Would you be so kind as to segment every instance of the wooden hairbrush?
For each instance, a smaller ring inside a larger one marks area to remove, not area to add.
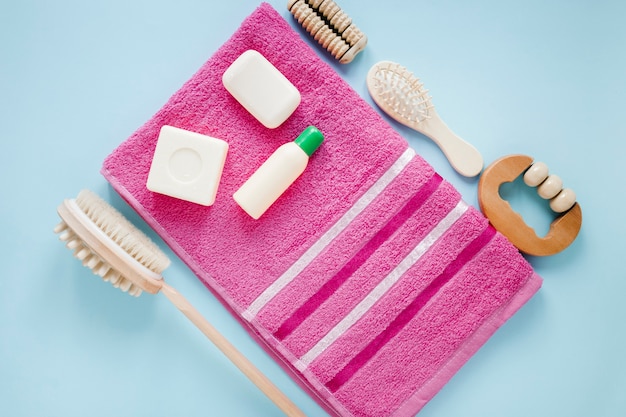
[[[473,177],[479,174],[483,167],[483,158],[479,151],[473,146],[454,133],[442,120],[435,109],[428,91],[420,80],[405,67],[397,63],[389,61],[381,61],[371,67],[366,79],[367,88],[374,102],[389,116],[398,122],[417,131],[433,140],[440,148],[454,169],[459,173],[467,177]]]
[[[510,155],[499,159],[484,170],[478,185],[478,199],[481,210],[497,230],[508,238],[520,251],[530,255],[539,256],[546,256],[555,254],[563,250],[571,244],[577,236],[582,224],[582,212],[580,206],[576,201],[576,196],[570,188],[563,189],[561,179],[555,175],[548,175],[548,170],[546,164],[539,162],[534,163],[531,157],[523,155]],[[539,237],[533,229],[527,225],[521,216],[513,210],[509,203],[501,198],[499,191],[500,186],[506,182],[511,182],[524,172],[524,184],[537,188],[538,194],[545,199],[549,199],[552,210],[561,214],[551,223],[548,233],[543,237]]]
[[[367,38],[357,27],[349,16],[332,0],[289,0],[287,7],[294,17],[312,37],[336,59],[343,64],[351,62],[358,53],[364,49],[367,43]]]

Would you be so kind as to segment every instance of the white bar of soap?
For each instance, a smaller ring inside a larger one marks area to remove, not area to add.
[[[223,140],[166,125],[161,128],[147,181],[147,188],[151,191],[199,204],[209,206],[214,204],[228,149],[228,143]]]
[[[222,77],[223,84],[233,97],[250,113],[267,128],[275,128],[282,124],[295,110],[301,101],[300,93],[294,85],[273,65],[262,55],[258,51],[248,50],[239,56],[224,73]]]

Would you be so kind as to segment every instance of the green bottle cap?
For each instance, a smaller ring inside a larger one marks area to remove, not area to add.
[[[309,126],[295,139],[295,143],[310,157],[318,148],[324,140],[324,136],[317,128],[313,126]]]

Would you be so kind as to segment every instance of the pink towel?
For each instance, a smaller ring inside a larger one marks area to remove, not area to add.
[[[542,281],[513,246],[490,226],[479,212],[462,201],[457,191],[437,173],[365,102],[303,40],[269,4],[262,4],[158,113],[117,148],[104,162],[103,175],[225,304],[259,342],[330,414],[340,416],[410,416],[418,412],[500,325],[538,290]],[[229,151],[215,205],[206,207],[147,191],[146,181],[159,131],[166,124],[227,140]],[[292,116],[276,130],[263,127],[222,86],[221,77],[226,68],[246,49],[257,49],[300,90],[303,100]],[[326,137],[305,172],[259,220],[253,220],[233,202],[232,194],[279,145],[292,140],[308,125],[316,125]]]

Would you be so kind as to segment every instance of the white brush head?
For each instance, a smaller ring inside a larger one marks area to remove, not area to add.
[[[162,285],[161,273],[169,266],[170,261],[154,242],[127,220],[122,214],[91,191],[82,190],[76,199],[66,200],[59,206],[58,212],[62,220],[55,229],[55,233],[60,233],[59,237],[83,264],[105,280],[134,296],[139,296],[143,290],[152,293],[158,292]]]
[[[430,97],[420,80],[404,67],[396,63],[388,61],[382,61],[373,66],[370,70],[367,77],[367,85],[369,93],[378,106],[398,122],[413,128],[431,117],[434,110]]]

